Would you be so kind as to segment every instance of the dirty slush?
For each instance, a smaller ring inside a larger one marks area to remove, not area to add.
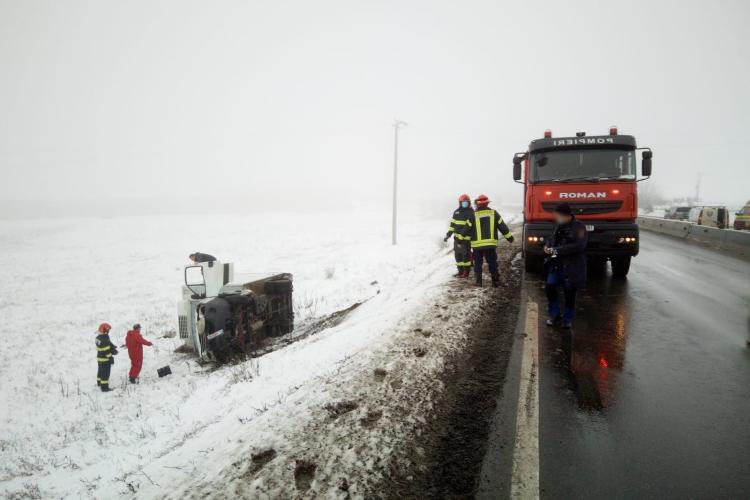
[[[305,425],[274,430],[274,438],[249,443],[245,451],[236,452],[240,458],[207,479],[202,478],[169,498],[212,498],[217,490],[236,498],[285,498],[446,499],[473,498],[477,491],[490,425],[498,398],[502,391],[511,354],[519,301],[521,274],[516,245],[500,247],[501,287],[476,289],[471,282],[451,282],[428,304],[418,307],[397,325],[387,341],[332,368],[332,373],[316,380],[316,387],[326,401],[305,405],[303,400],[291,401],[295,411],[308,415]]]
[[[467,327],[469,331],[469,341],[465,348],[450,359],[441,377],[446,389],[435,403],[434,411],[428,418],[425,431],[416,440],[413,446],[426,450],[423,455],[414,457],[414,463],[419,465],[418,469],[394,471],[381,491],[388,498],[427,498],[456,499],[473,498],[476,494],[491,421],[495,410],[497,397],[502,391],[511,354],[513,339],[519,308],[521,270],[513,259],[518,252],[518,248],[498,248],[501,267],[501,285],[498,289],[485,288],[486,295],[482,300],[482,306]]]

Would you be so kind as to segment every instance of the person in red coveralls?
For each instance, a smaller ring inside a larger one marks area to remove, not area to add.
[[[126,340],[126,344],[131,362],[131,368],[129,374],[129,381],[132,385],[136,383],[141,370],[143,359],[143,345],[152,346],[153,344],[149,341],[143,338],[140,332],[141,328],[140,324],[135,324],[132,330],[127,332]]]

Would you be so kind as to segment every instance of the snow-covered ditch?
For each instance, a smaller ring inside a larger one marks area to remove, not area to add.
[[[0,495],[109,498],[120,496],[160,497],[191,484],[208,485],[231,464],[265,448],[290,449],[293,429],[303,429],[333,395],[321,388],[340,378],[343,371],[353,378],[370,369],[367,361],[391,347],[395,332],[404,331],[403,318],[423,313],[428,304],[443,293],[453,271],[452,256],[441,240],[446,220],[406,219],[401,225],[399,246],[390,246],[388,218],[377,212],[303,214],[264,214],[253,216],[189,217],[171,216],[0,222],[0,251],[4,265],[0,289],[0,315],[3,319],[3,346],[0,350]],[[205,251],[234,262],[237,270],[293,272],[295,279],[295,306],[300,323],[328,314],[360,301],[367,301],[340,325],[257,359],[212,371],[201,370],[189,356],[173,353],[180,339],[159,338],[176,328],[175,302],[179,295],[182,265],[191,251]],[[112,340],[120,346],[129,325],[140,321],[145,337],[155,342],[154,348],[146,348],[141,384],[134,387],[126,383],[128,363],[125,348],[117,358],[110,381],[117,392],[102,395],[95,386],[94,330],[102,320],[113,324]],[[156,368],[170,364],[174,375],[159,379]],[[262,478],[252,491],[282,491],[263,488]]]

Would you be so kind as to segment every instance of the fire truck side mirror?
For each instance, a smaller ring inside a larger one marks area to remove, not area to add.
[[[523,159],[520,157],[514,157],[513,160],[513,177],[515,181],[519,181],[521,180],[522,172],[522,163]]]
[[[642,156],[642,175],[645,177],[651,176],[652,172],[652,152],[647,150],[648,151],[643,151]]]

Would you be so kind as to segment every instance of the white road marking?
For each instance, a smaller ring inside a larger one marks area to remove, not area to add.
[[[518,499],[539,499],[539,429],[538,366],[538,304],[530,300],[527,304],[523,348],[522,352],[520,381],[516,422],[516,427],[511,484],[511,498]]]

